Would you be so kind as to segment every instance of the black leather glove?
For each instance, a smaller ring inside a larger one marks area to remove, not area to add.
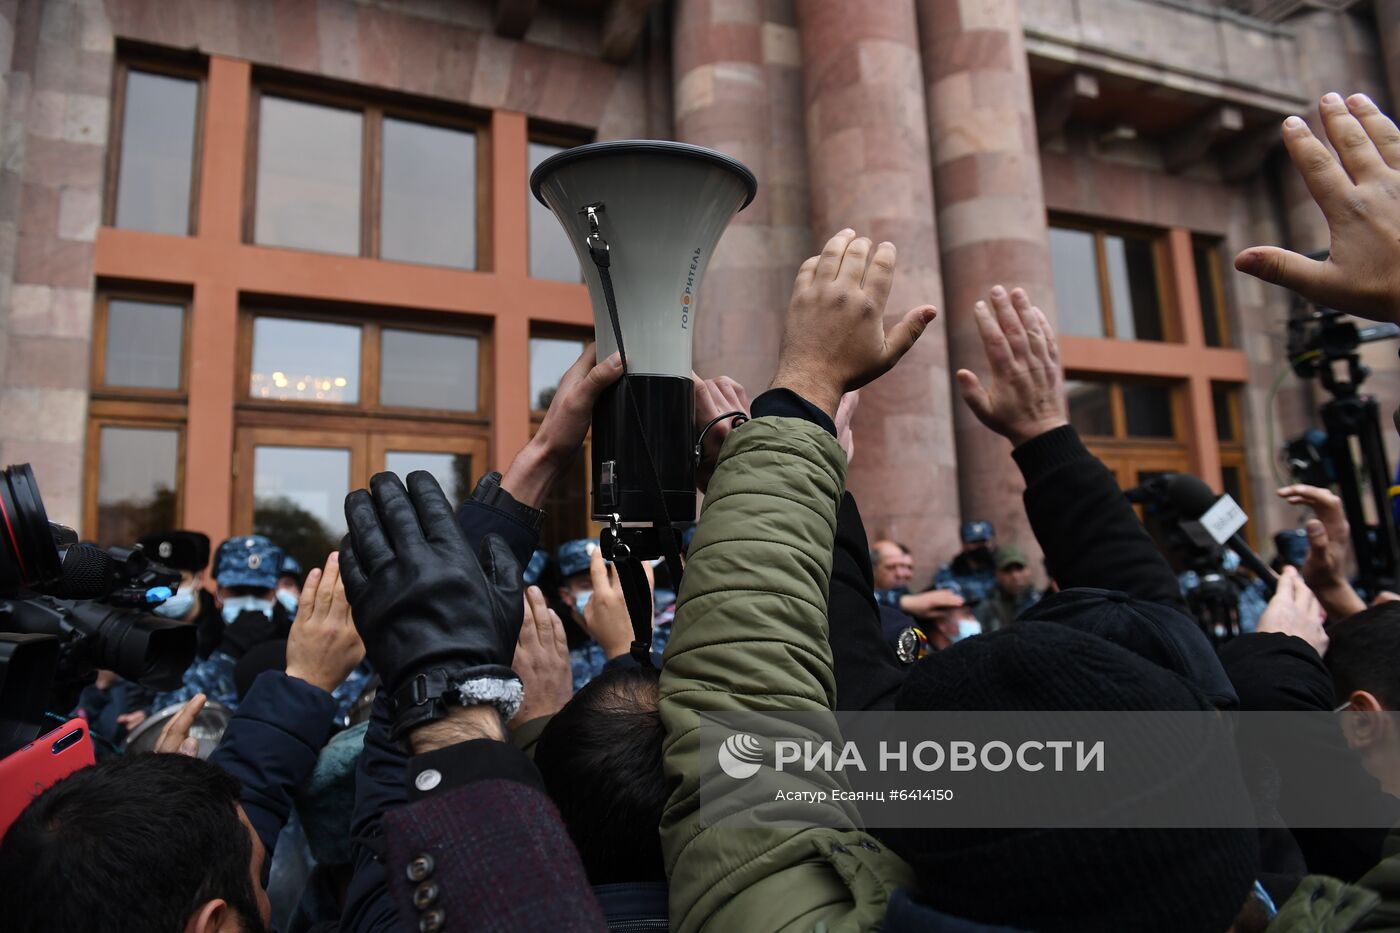
[[[482,543],[479,558],[471,552],[451,507],[435,479],[424,471],[409,474],[407,491],[396,475],[383,472],[372,477],[369,492],[359,489],[346,496],[345,509],[349,530],[340,551],[340,570],[353,618],[371,661],[386,686],[395,739],[414,726],[444,717],[449,704],[491,703],[509,720],[518,706],[523,688],[510,666],[523,618],[522,572],[502,538],[489,534]]]

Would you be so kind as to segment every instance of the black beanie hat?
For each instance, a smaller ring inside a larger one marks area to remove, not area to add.
[[[1102,637],[1159,666],[1178,674],[1207,696],[1218,709],[1238,709],[1238,696],[1214,650],[1196,622],[1176,609],[1159,603],[1136,599],[1123,592],[1088,588],[1074,588],[1049,595],[1024,611],[1020,619],[1053,622]]]
[[[1246,900],[1258,870],[1257,838],[1253,829],[980,829],[910,828],[879,834],[916,871],[921,900],[937,910],[970,921],[1048,933],[1113,933],[1126,930],[1171,933],[1225,933]],[[897,697],[897,709],[904,711],[1188,711],[1212,709],[1209,700],[1180,677],[1100,637],[1057,624],[1022,621],[1005,630],[964,640],[913,665]],[[1222,780],[1243,783],[1233,756],[1182,756],[1180,772],[1164,775],[1155,787],[1134,787],[1133,795],[1195,795]]]

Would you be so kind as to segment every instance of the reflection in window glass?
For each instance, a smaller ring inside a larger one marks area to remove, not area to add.
[[[143,534],[176,527],[179,431],[171,429],[104,427],[100,430],[97,514],[98,543],[104,547],[115,545],[129,546]]]
[[[1107,265],[1116,339],[1163,340],[1163,334],[1157,287],[1153,244],[1150,240],[1110,235],[1104,238],[1105,256]]]
[[[385,117],[383,121],[383,149],[380,258],[470,269],[475,268],[476,186],[476,136],[472,133]]]
[[[354,255],[360,254],[361,152],[363,117],[358,112],[263,95],[259,113],[255,237],[256,243]]]
[[[1233,441],[1237,440],[1232,414],[1231,398],[1233,393],[1232,389],[1226,386],[1214,385],[1212,389],[1212,395],[1217,437],[1219,441]]]
[[[271,446],[257,446],[254,452],[254,533],[267,536],[298,560],[304,568],[322,566],[330,552],[337,549],[346,529],[343,505],[350,488],[351,451],[345,449]]]
[[[577,257],[562,226],[549,209],[539,202],[532,192],[527,195],[529,206],[529,273],[531,277],[570,282],[581,282],[582,278]],[[531,142],[528,146],[529,172],[533,172],[538,165],[551,155],[563,151],[564,147]]]
[[[266,317],[257,317],[254,322],[252,371],[250,381],[250,396],[254,398],[356,404],[359,400],[360,348],[361,330],[356,326]]]
[[[1081,436],[1113,436],[1114,430],[1111,402],[1111,388],[1108,383],[1073,380],[1066,380],[1065,385],[1071,424]]]
[[[1198,244],[1193,249],[1194,263],[1205,341],[1208,346],[1217,347],[1224,346],[1221,323],[1222,307],[1217,293],[1215,276],[1217,271],[1218,254],[1215,248]]]
[[[190,198],[199,85],[197,81],[131,70],[127,75],[123,109],[114,222],[117,227],[182,236],[190,232]]]
[[[1129,437],[1173,438],[1175,434],[1170,391],[1167,387],[1158,385],[1125,383],[1122,387],[1126,432]]]
[[[1094,234],[1086,231],[1053,227],[1048,231],[1060,331],[1065,334],[1081,336],[1100,337],[1105,335],[1099,285]]]
[[[479,342],[477,338],[411,331],[385,329],[382,333],[380,404],[387,406],[439,409],[458,411],[476,411],[478,403]]]
[[[104,375],[104,385],[177,390],[181,388],[184,309],[181,305],[117,299],[111,299],[108,304]]]
[[[548,409],[561,378],[582,352],[586,341],[552,338],[530,338],[530,397],[532,409],[542,411]]]
[[[396,474],[405,481],[410,473],[417,471],[427,471],[437,480],[448,500],[455,507],[469,497],[474,486],[475,478],[472,474],[472,458],[469,454],[417,451],[391,451],[386,452],[385,470]]]

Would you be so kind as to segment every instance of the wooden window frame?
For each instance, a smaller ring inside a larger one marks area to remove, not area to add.
[[[580,340],[585,346],[596,337],[592,331],[579,328],[571,328],[565,325],[558,325],[535,323],[529,331],[527,341],[538,339],[551,339],[572,341]],[[536,400],[532,398],[530,402],[530,414],[533,430],[543,419],[547,410],[533,407]],[[527,372],[527,385],[532,374]]]
[[[536,144],[561,147],[566,149],[595,142],[597,138],[596,130],[580,127],[572,127],[531,119],[527,125],[526,153],[527,159],[527,208],[526,212],[527,234],[525,264],[527,278],[536,278],[530,275],[531,256],[528,230],[530,202],[534,201],[534,193],[528,189],[528,180],[533,171],[528,164],[529,144]],[[578,279],[564,284],[581,284],[585,281],[581,267]],[[540,281],[555,281],[564,282],[564,280],[545,278]]]
[[[323,309],[279,304],[245,306],[240,310],[236,356],[236,408],[242,411],[279,413],[319,413],[382,421],[387,419],[474,425],[489,429],[494,402],[494,356],[490,329],[467,320],[431,321],[409,314],[399,319],[386,319],[382,314],[373,318],[342,309]],[[254,320],[259,317],[353,326],[360,329],[360,402],[353,404],[299,400],[279,400],[254,398],[249,393],[253,352]],[[478,345],[477,409],[469,412],[449,409],[432,409],[382,405],[380,401],[382,350],[381,336],[384,329],[433,333],[477,339]]]
[[[93,398],[114,399],[155,400],[159,399],[183,402],[188,392],[191,318],[189,298],[120,288],[100,290],[94,303],[91,358],[89,378]],[[150,387],[126,386],[111,386],[105,383],[105,369],[110,317],[110,303],[114,300],[178,306],[182,313],[181,337],[180,386],[175,390]]]
[[[99,407],[95,402],[88,420],[86,440],[86,465],[83,478],[83,537],[87,540],[98,540],[100,470],[101,464],[101,435],[104,428],[175,431],[177,436],[177,453],[175,483],[175,527],[180,527],[183,520],[186,452],[186,428],[183,405],[179,406],[179,419],[166,417],[169,406],[150,407],[139,409],[114,409]],[[131,546],[135,542],[120,542],[125,546]]]
[[[1078,370],[1065,373],[1065,380],[1094,383],[1108,387],[1114,435],[1085,435],[1085,440],[1102,446],[1129,445],[1134,447],[1179,448],[1185,450],[1189,447],[1185,425],[1188,418],[1186,388],[1183,380],[1157,379],[1126,379]],[[1173,426],[1173,437],[1132,436],[1127,433],[1125,402],[1123,392],[1124,383],[1164,388],[1168,390]]]
[[[207,99],[208,61],[201,55],[197,63],[185,56],[131,53],[120,55],[115,70],[109,120],[109,129],[104,177],[104,193],[101,218],[102,226],[115,227],[120,165],[124,133],[125,101],[129,72],[133,70],[194,81],[197,87],[188,215],[184,236],[197,236],[200,201]]]
[[[1090,337],[1086,339],[1129,339],[1116,337],[1112,292],[1107,261],[1106,240],[1108,236],[1149,241],[1152,249],[1153,270],[1163,336],[1161,341],[1135,337],[1130,339],[1146,343],[1183,343],[1183,332],[1179,320],[1179,305],[1171,289],[1169,272],[1170,268],[1166,232],[1159,229],[1101,222],[1053,215],[1049,219],[1049,227],[1088,233],[1094,238],[1095,273],[1104,333],[1101,337]]]
[[[475,134],[475,236],[476,254],[471,269],[398,259],[382,261],[467,272],[490,272],[494,270],[492,213],[491,124],[489,113],[407,98],[401,95],[284,76],[256,76],[250,92],[246,148],[242,234],[244,243],[276,249],[346,255],[301,247],[258,243],[255,237],[261,127],[259,119],[263,95],[324,107],[358,112],[362,117],[359,250],[355,257],[380,260],[383,151],[383,121],[386,117]]]

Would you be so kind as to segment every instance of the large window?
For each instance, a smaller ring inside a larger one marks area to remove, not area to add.
[[[569,282],[581,282],[582,276],[576,254],[557,218],[530,192],[528,196],[529,252],[529,273],[530,277]],[[549,141],[531,140],[528,145],[528,167],[530,174],[546,159],[578,143],[565,141],[556,136],[550,136]]]
[[[1160,282],[1161,244],[1157,238],[1144,234],[1056,224],[1050,227],[1050,248],[1061,332],[1067,335],[1155,341],[1168,340]]]
[[[1174,393],[1171,386],[1159,383],[1098,380],[1086,377],[1066,379],[1066,388],[1071,422],[1081,436],[1098,438],[1175,440],[1178,435]]]
[[[110,149],[109,184],[105,221],[112,226],[163,234],[186,235],[193,231],[194,185],[202,81],[192,73],[123,66],[118,71],[114,126],[117,134]]]
[[[467,269],[484,266],[477,246],[490,240],[478,232],[486,214],[478,208],[484,191],[477,168],[484,133],[478,121],[455,113],[428,113],[268,87],[256,100],[256,155],[252,172],[253,206],[250,239],[259,244]]]
[[[179,520],[185,417],[187,305],[179,299],[130,293],[100,294],[95,306],[88,443],[90,469],[85,496],[86,535],[104,545],[131,545],[141,534],[175,527]]]
[[[350,489],[367,486],[372,475],[385,470],[405,477],[418,469],[432,473],[455,506],[465,499],[487,466],[486,333],[466,325],[385,313],[368,320],[358,315],[268,309],[249,310],[242,320],[241,355],[246,393],[238,406],[237,467],[234,514],[235,528],[268,535],[307,566],[321,563],[346,531],[342,503]]]
[[[1211,347],[1234,346],[1227,318],[1219,244],[1197,237],[1193,242],[1193,259],[1205,344]]]

